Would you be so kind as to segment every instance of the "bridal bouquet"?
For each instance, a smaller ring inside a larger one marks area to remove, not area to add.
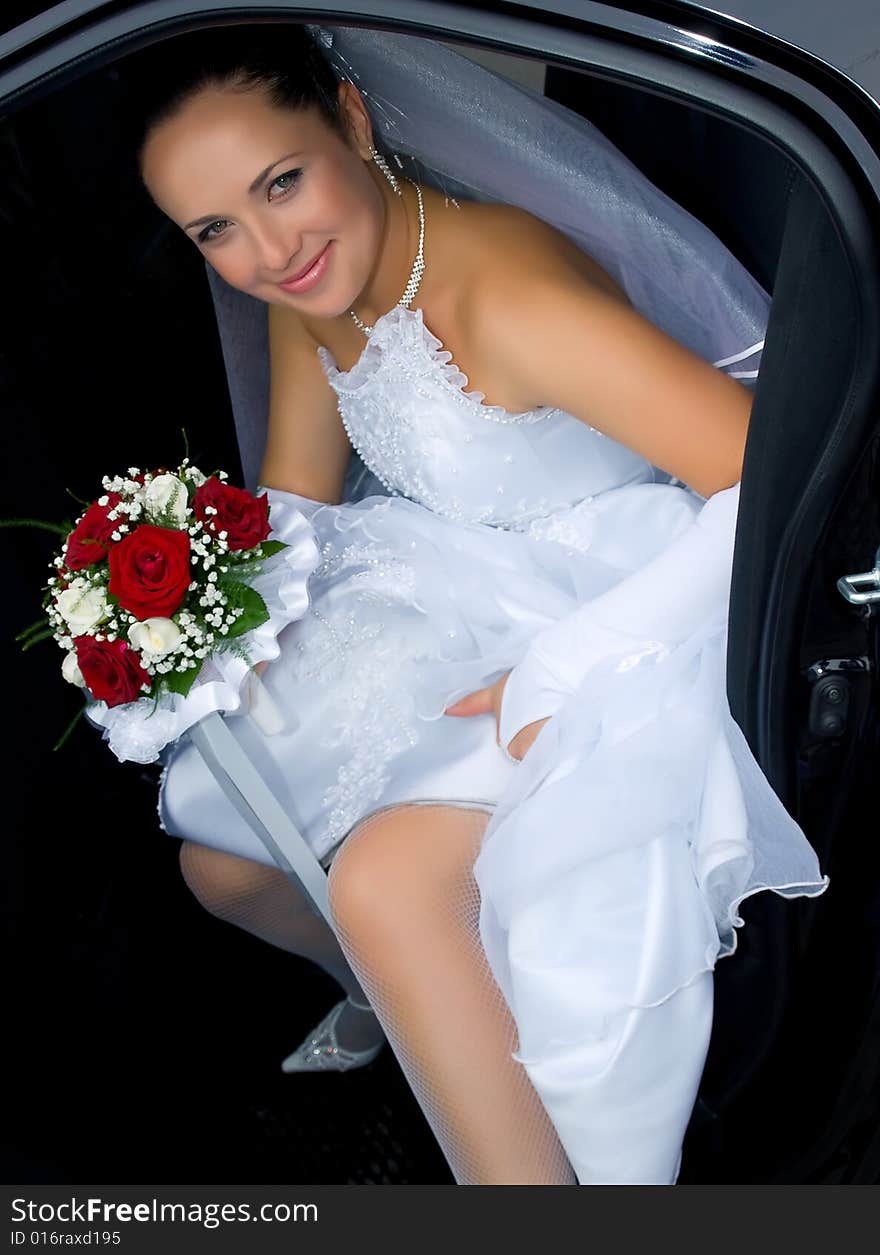
[[[87,692],[89,720],[102,728],[120,760],[155,761],[161,748],[210,710],[237,710],[256,663],[278,656],[275,638],[281,627],[302,615],[309,604],[305,581],[319,558],[311,527],[302,514],[284,518],[291,544],[270,538],[269,497],[231,486],[224,471],[207,476],[185,458],[178,468],[143,472],[132,466],[125,475],[102,478],[103,492],[74,523],[52,565],[43,600],[45,616],[19,636],[25,647],[52,636],[63,651],[62,677]]]
[[[44,603],[55,640],[65,652],[62,675],[111,707],[137,700],[143,692],[155,698],[163,689],[187,695],[206,657],[217,649],[243,649],[237,639],[269,618],[265,601],[247,582],[264,558],[286,547],[280,541],[269,541],[268,500],[228,485],[225,471],[208,478],[185,460],[177,470],[145,474],[131,467],[127,476],[103,477],[104,493],[79,518],[54,562]]]

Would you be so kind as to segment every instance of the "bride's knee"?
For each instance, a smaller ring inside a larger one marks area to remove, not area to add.
[[[179,850],[179,861],[182,876],[189,889],[207,911],[222,918],[233,913],[243,900],[261,893],[268,884],[284,874],[258,863],[184,839]]]
[[[451,903],[460,901],[463,891],[470,899],[471,868],[487,816],[439,805],[435,807],[405,806],[370,817],[352,832],[332,862],[328,879],[329,902],[334,919],[342,934],[351,934],[367,929],[373,934],[381,930],[399,937],[411,929],[421,930],[447,913]]]
[[[401,874],[403,850],[401,842],[405,837],[398,815],[390,814],[368,819],[351,833],[331,863],[328,878],[328,897],[334,920],[346,931],[375,915],[381,902],[395,895],[395,885]]]

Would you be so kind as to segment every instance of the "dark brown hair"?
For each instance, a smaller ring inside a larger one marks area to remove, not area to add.
[[[315,41],[302,25],[286,22],[214,26],[174,37],[135,53],[119,63],[120,78],[124,79],[136,102],[135,159],[140,170],[143,150],[151,133],[180,110],[194,96],[209,86],[236,91],[263,90],[271,106],[294,109],[316,108],[329,126],[345,139],[348,129],[338,103],[338,81]]]

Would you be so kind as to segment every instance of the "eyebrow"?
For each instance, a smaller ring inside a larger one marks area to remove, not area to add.
[[[264,181],[275,167],[282,162],[298,156],[300,152],[294,152],[283,155],[264,169],[249,186],[248,193],[252,194],[259,190]],[[218,221],[218,214],[203,216],[186,224],[183,230],[188,231],[194,227]]]

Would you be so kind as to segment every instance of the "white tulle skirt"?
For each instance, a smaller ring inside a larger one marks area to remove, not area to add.
[[[285,726],[267,737],[246,717],[231,717],[227,723],[260,768],[316,853],[326,864],[358,821],[386,805],[430,800],[482,806],[492,813],[474,870],[481,896],[480,931],[487,958],[518,1025],[518,1051],[582,1182],[673,1182],[678,1175],[681,1142],[699,1084],[712,1022],[712,969],[735,949],[739,902],[764,888],[787,896],[820,894],[827,885],[809,843],[770,788],[729,710],[726,694],[726,600],[677,649],[621,668],[618,657],[596,665],[542,730],[521,762],[514,762],[497,743],[494,716],[447,717],[444,708],[517,665],[537,632],[574,611],[650,560],[692,524],[700,499],[676,485],[643,483],[612,490],[519,532],[446,519],[404,498],[370,498],[355,504],[324,506],[272,490],[272,524],[281,539],[310,523],[322,556],[308,583],[309,610],[279,636],[280,653],[263,678]],[[191,745],[180,741],[165,768],[160,795],[160,821],[174,834],[267,863],[269,855],[234,810]]]

